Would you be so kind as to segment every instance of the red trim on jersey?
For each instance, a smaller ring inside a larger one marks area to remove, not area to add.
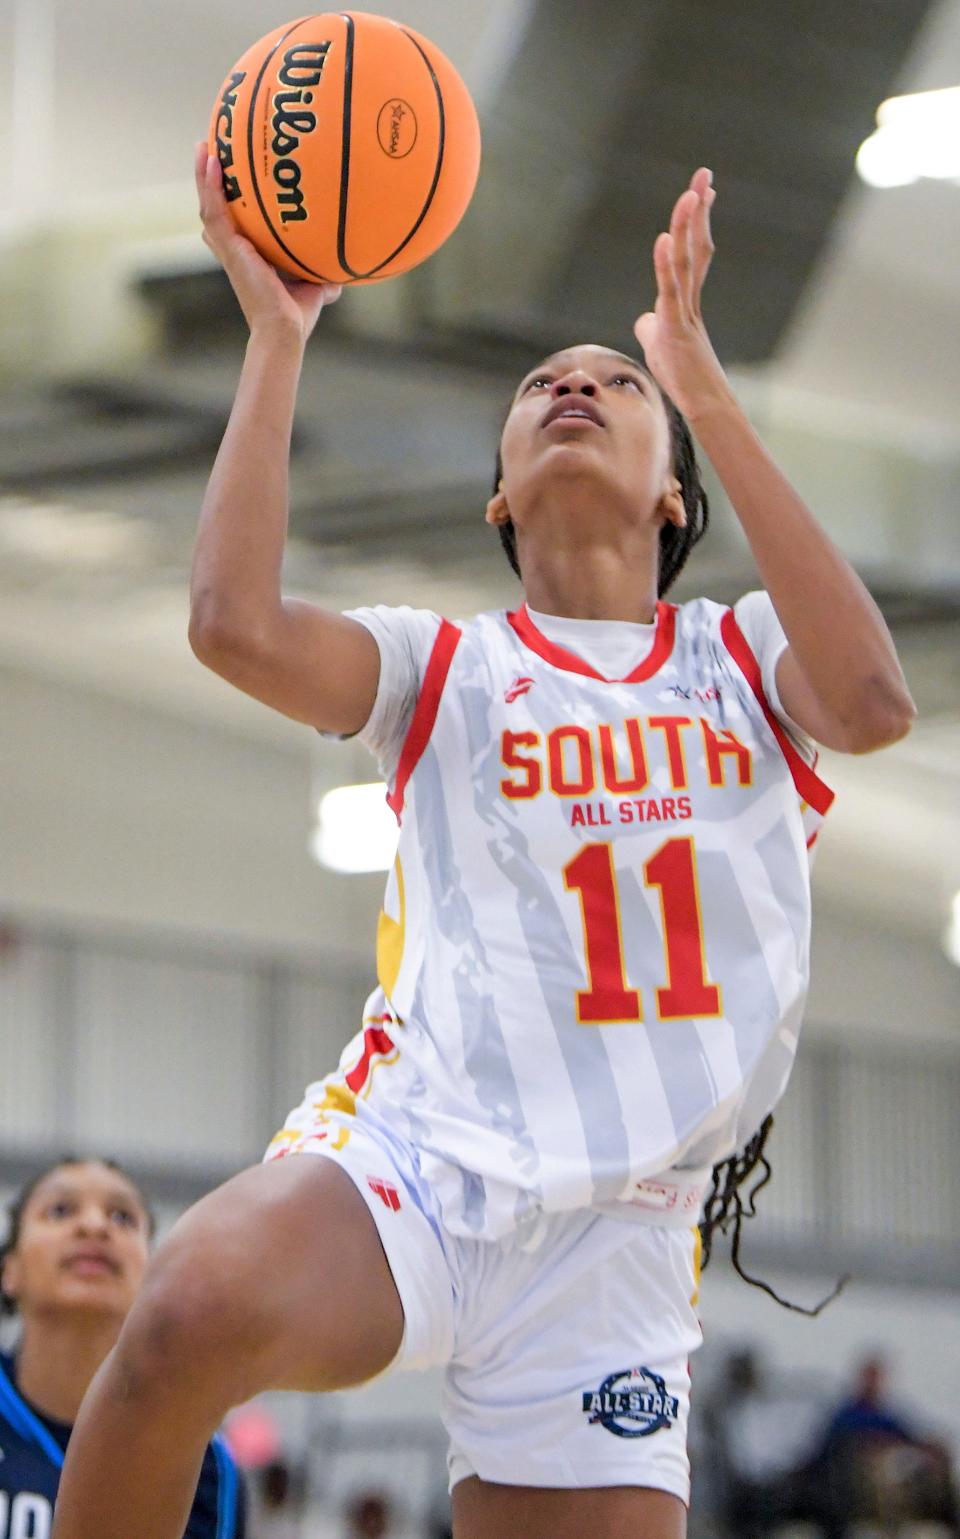
[[[725,645],[745,677],[760,705],[766,720],[777,741],[786,761],[798,794],[822,817],[827,813],[836,794],[825,784],[801,755],[770,706],[763,688],[760,666],[736,620],[733,610],[728,608],[721,619],[720,630]]]
[[[442,693],[453,657],[462,634],[459,628],[443,618],[425,670],[423,681],[409,728],[402,747],[393,789],[387,797],[387,803],[400,822],[406,786],[428,744],[435,722]]]
[[[656,607],[656,631],[650,652],[636,668],[622,679],[610,679],[603,675],[574,653],[550,641],[535,625],[529,614],[526,603],[519,609],[507,615],[508,622],[525,645],[555,667],[608,683],[637,683],[649,679],[662,667],[671,654],[674,647],[677,606],[660,601]]]
[[[361,1057],[357,1063],[345,1076],[345,1081],[350,1091],[355,1095],[360,1093],[371,1071],[372,1062],[375,1057],[387,1057],[395,1051],[395,1044],[386,1032],[376,1025],[366,1025],[363,1036],[363,1049]]]

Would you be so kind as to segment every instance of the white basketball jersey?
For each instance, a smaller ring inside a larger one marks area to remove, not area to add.
[[[759,667],[731,611],[700,599],[680,607],[659,603],[652,647],[624,679],[610,680],[542,635],[526,611],[490,613],[457,627],[441,620],[388,798],[401,823],[398,861],[389,879],[378,935],[379,988],[368,1004],[364,1031],[345,1052],[339,1073],[318,1087],[317,1109],[377,1115],[415,1145],[452,1233],[495,1238],[532,1212],[613,1205],[650,1223],[695,1223],[709,1169],[749,1137],[782,1094],[792,1065],[807,985],[810,908],[808,852],[833,795],[794,746],[764,697]]]

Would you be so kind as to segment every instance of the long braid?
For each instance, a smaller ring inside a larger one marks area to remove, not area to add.
[[[700,1227],[702,1245],[701,1266],[704,1270],[711,1259],[715,1230],[725,1234],[732,1229],[731,1260],[738,1275],[751,1285],[758,1287],[786,1309],[814,1318],[838,1296],[850,1278],[844,1275],[829,1294],[813,1307],[802,1306],[782,1298],[771,1285],[745,1271],[740,1260],[740,1251],[743,1219],[756,1217],[756,1198],[772,1178],[772,1168],[765,1152],[767,1141],[773,1125],[773,1115],[768,1115],[742,1152],[734,1155],[714,1167],[711,1191],[706,1201]],[[761,1173],[757,1181],[741,1195],[741,1188],[759,1166]]]

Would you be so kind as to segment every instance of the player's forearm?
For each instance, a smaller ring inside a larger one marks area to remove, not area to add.
[[[848,724],[860,721],[879,737],[895,738],[908,728],[915,712],[886,623],[865,586],[768,454],[732,394],[692,418],[691,425],[714,468],[744,530],[760,572],[798,664],[820,702],[836,720]]]
[[[292,336],[254,334],[249,341],[233,409],[207,488],[200,519],[191,578],[191,641],[197,653],[254,645],[281,614],[281,571],[288,524],[289,455],[296,396],[303,356],[302,341]]]

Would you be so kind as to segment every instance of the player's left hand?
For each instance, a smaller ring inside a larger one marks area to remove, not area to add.
[[[651,373],[681,411],[690,421],[729,391],[726,377],[708,337],[701,310],[701,294],[714,251],[709,213],[716,196],[711,172],[702,166],[694,174],[690,186],[675,203],[669,232],[660,233],[652,250],[658,291],[654,311],[642,314],[633,327]]]

